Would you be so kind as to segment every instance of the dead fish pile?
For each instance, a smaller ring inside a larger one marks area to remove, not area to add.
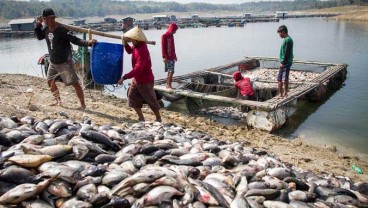
[[[242,112],[241,111],[241,110],[235,107],[213,106],[215,107],[203,108],[205,109],[200,109],[199,112],[203,114],[209,114],[224,118],[230,118],[236,120],[241,120],[241,119],[246,117],[247,114]]]
[[[143,123],[127,124],[122,127],[107,125],[99,126],[88,120],[77,122],[70,120],[50,120],[36,121],[30,117],[19,118],[13,117],[0,119],[0,207],[58,207],[62,208],[73,207],[100,207],[104,208],[123,207],[173,207],[177,208],[191,207],[195,208],[210,207],[240,208],[247,207],[359,207],[368,206],[368,183],[364,182],[353,183],[349,178],[342,176],[318,175],[281,162],[269,153],[245,145],[241,142],[232,142],[220,141],[204,133],[189,130],[173,124],[151,123]]]
[[[275,80],[277,76],[278,72],[278,70],[273,69],[261,68],[260,69],[252,70],[242,74],[243,76],[256,77],[257,79],[266,80]],[[293,82],[302,82],[306,81],[307,82],[312,80],[316,78],[319,74],[320,73],[301,71],[297,71],[291,70],[289,76],[289,80]]]

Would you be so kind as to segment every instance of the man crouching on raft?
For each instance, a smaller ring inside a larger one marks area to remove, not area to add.
[[[160,106],[157,100],[156,95],[154,89],[154,76],[152,72],[152,67],[150,54],[147,47],[147,43],[148,41],[143,32],[140,28],[136,27],[124,34],[123,39],[124,47],[127,53],[132,55],[132,70],[126,74],[118,80],[117,84],[122,84],[124,80],[128,79],[133,78],[132,83],[128,91],[128,102],[129,106],[133,108],[136,112],[138,116],[139,121],[143,121],[145,120],[141,109],[144,103],[147,103],[156,116],[156,121],[161,122],[161,118],[159,110]],[[132,42],[133,46],[129,46],[128,42]]]

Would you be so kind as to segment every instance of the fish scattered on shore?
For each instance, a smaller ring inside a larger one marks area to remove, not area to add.
[[[172,124],[142,122],[124,125],[120,127],[107,124],[99,126],[89,120],[78,122],[68,119],[59,119],[38,121],[30,117],[20,118],[0,118],[3,123],[0,128],[0,207],[55,207],[59,208],[74,207],[100,207],[105,208],[124,207],[161,207],[187,208],[212,207],[237,208],[244,207],[368,207],[368,182],[354,183],[346,176],[319,175],[282,162],[267,152],[247,146],[245,141],[230,142],[218,140],[205,133],[194,131]]]

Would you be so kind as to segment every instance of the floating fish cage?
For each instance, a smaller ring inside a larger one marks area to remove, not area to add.
[[[186,99],[186,104],[189,111],[200,111],[217,106],[238,108],[240,113],[246,112],[244,120],[246,120],[248,125],[265,130],[270,132],[279,128],[285,123],[290,111],[288,110],[289,106],[293,104],[299,99],[303,99],[314,102],[323,100],[328,96],[328,92],[335,91],[340,88],[346,79],[347,69],[347,65],[343,64],[325,63],[310,61],[295,60],[290,71],[289,80],[289,89],[287,97],[277,98],[277,82],[276,78],[279,70],[279,62],[277,58],[267,57],[245,57],[245,59],[225,65],[217,67],[194,72],[179,76],[173,77],[173,90],[166,89],[166,79],[160,79],[155,82],[155,90],[160,91],[165,99],[172,102],[182,99]],[[235,87],[232,76],[235,71],[241,71],[243,77],[249,77],[255,92],[255,100],[243,100]]]

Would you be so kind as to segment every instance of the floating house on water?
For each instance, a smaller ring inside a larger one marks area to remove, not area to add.
[[[157,15],[153,16],[153,22],[160,24],[166,24],[170,23],[171,18],[167,15]]]
[[[127,32],[129,30],[134,27],[134,23],[135,19],[129,16],[122,19],[122,30],[123,32]]]
[[[110,23],[113,24],[117,23],[117,20],[114,18],[106,17],[108,18],[104,18],[104,22],[106,23]]]
[[[35,21],[35,19],[31,18],[33,19],[16,19],[12,20],[8,23],[10,26],[12,31],[34,31]]]
[[[276,11],[275,13],[275,17],[278,18],[288,18],[288,12],[286,11]]]
[[[243,16],[244,19],[248,19],[252,18],[252,13],[245,13]]]

